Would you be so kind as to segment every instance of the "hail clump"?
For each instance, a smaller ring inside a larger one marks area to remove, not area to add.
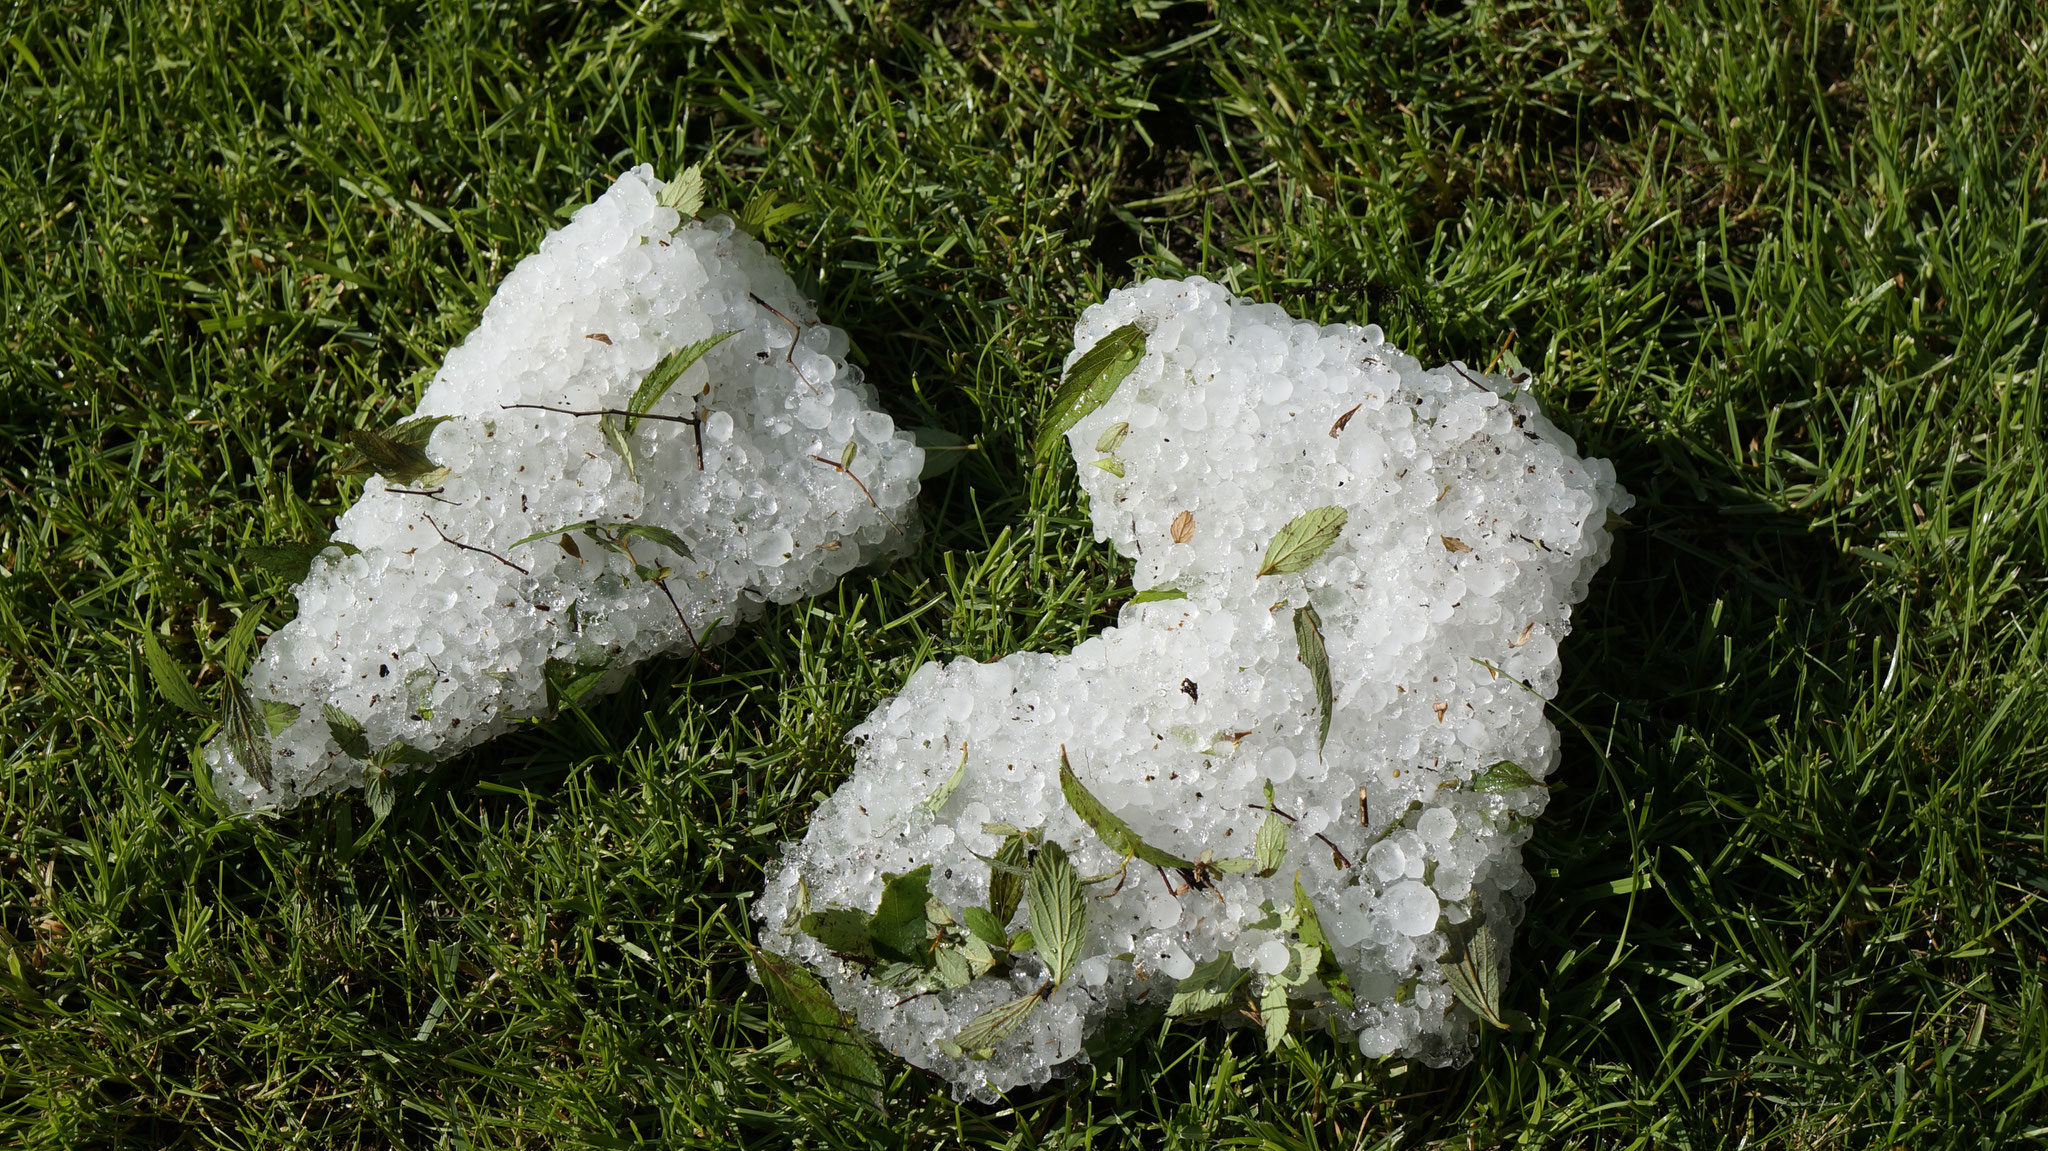
[[[724,215],[696,220],[702,182],[678,198],[644,167],[627,172],[507,276],[470,336],[446,357],[410,420],[349,433],[367,484],[297,588],[298,616],[270,637],[224,710],[225,731],[204,751],[220,792],[242,807],[289,807],[308,795],[354,786],[473,747],[521,721],[618,684],[637,660],[700,649],[771,603],[817,594],[860,563],[907,549],[923,451],[876,408],[842,331],[822,324],[775,259]]]
[[[1477,1027],[1517,1025],[1502,996],[1508,946],[1533,882],[1519,859],[1558,759],[1558,733],[1545,717],[1572,608],[1610,552],[1609,518],[1631,504],[1606,461],[1582,459],[1518,379],[1451,365],[1425,370],[1370,327],[1314,325],[1194,279],[1144,282],[1086,310],[1053,412],[1049,451],[1072,451],[1097,532],[1133,562],[1133,595],[1114,626],[1062,655],[1019,653],[991,663],[928,664],[854,732],[855,771],[771,872],[758,908],[763,944],[820,972],[840,1006],[884,1046],[978,1098],[1061,1074],[1113,1035],[1160,1016],[1256,1023],[1275,1046],[1302,1029],[1333,1025],[1372,1057],[1400,1054],[1443,1066],[1467,1057]]]

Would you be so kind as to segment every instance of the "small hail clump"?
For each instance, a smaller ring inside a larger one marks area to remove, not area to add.
[[[1528,377],[1419,366],[1370,327],[1312,325],[1195,279],[1140,283],[1086,310],[1040,453],[1073,452],[1098,534],[1133,562],[1133,594],[1116,625],[1061,656],[1021,652],[992,663],[928,664],[854,732],[855,771],[771,872],[758,907],[764,951],[755,964],[773,991],[822,974],[834,1003],[889,1049],[980,1099],[1066,1073],[1102,1030],[1157,1016],[1256,1021],[1274,1046],[1302,1027],[1335,1026],[1371,1057],[1401,1054],[1438,1066],[1467,1058],[1477,1025],[1514,1026],[1518,1017],[1500,1003],[1508,946],[1533,882],[1519,860],[1559,750],[1543,707],[1559,685],[1558,645],[1610,546],[1608,519],[1631,504],[1606,461],[1582,459],[1525,388]]]
[[[822,324],[768,251],[724,214],[698,219],[704,189],[694,170],[664,186],[644,167],[629,171],[507,275],[474,331],[437,369],[413,417],[390,428],[350,432],[351,468],[370,479],[297,584],[298,612],[224,688],[221,735],[203,752],[220,794],[242,808],[288,808],[309,795],[370,784],[374,801],[388,773],[439,760],[593,692],[616,688],[632,665],[658,653],[696,653],[771,602],[784,603],[822,591],[862,562],[908,550],[924,452],[880,410],[840,330]],[[151,668],[177,698],[198,710],[200,703],[151,637]],[[231,654],[246,660],[257,613]]]

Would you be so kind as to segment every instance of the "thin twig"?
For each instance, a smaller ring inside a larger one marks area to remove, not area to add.
[[[531,574],[528,570],[500,555],[487,549],[465,544],[448,536],[431,517],[423,514],[422,516],[444,541],[462,550],[484,554],[523,574]]]
[[[1454,362],[1449,366],[1461,376],[1469,382],[1483,391],[1492,391],[1482,383],[1464,371],[1463,367]]]
[[[523,409],[538,410],[580,417],[595,416],[618,416],[641,420],[653,420],[696,425],[699,421],[697,417],[691,417],[635,412],[629,410],[606,408],[587,410],[574,410],[538,404],[500,404],[501,409]]]
[[[440,493],[445,492],[445,486],[438,487],[426,490],[399,488],[386,486],[384,490],[388,493],[395,494],[403,494],[420,495],[451,506],[461,506],[460,502],[447,500],[440,497]]]
[[[793,330],[792,342],[785,356],[786,362],[805,384],[816,394],[822,394],[821,390],[815,386],[794,362],[793,355],[796,341],[801,335],[804,329],[797,321],[786,315],[758,295],[750,291],[749,296],[753,301],[790,325]]]
[[[901,536],[901,530],[887,514],[881,510],[870,491],[862,480],[841,463],[822,456],[812,455],[813,460],[826,464],[855,482],[872,506],[890,527]]]

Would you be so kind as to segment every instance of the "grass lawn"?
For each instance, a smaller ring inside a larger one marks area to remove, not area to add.
[[[0,1144],[34,1147],[2011,1147],[2048,1143],[2048,430],[2041,373],[2048,288],[2048,20],[2024,3],[1370,3],[1365,0],[627,2],[258,0],[28,0],[0,11]],[[1539,1021],[1452,1072],[1362,1058],[1355,1045],[1314,1034],[1268,1058],[1257,1033],[1182,1026],[1003,1107],[957,1106],[933,1078],[895,1063],[886,1120],[822,1086],[774,1026],[733,935],[765,866],[850,765],[841,736],[925,659],[1064,649],[1115,619],[1128,569],[1089,536],[1072,473],[1022,464],[1078,309],[1135,276],[1200,273],[1318,320],[1374,322],[1422,359],[1489,361],[1512,333],[1552,412],[1640,498],[1565,647],[1565,768],[1528,858],[1538,882],[1506,998]],[[139,648],[146,626],[195,667],[242,612],[289,619],[289,590],[245,561],[252,546],[322,536],[361,481],[332,474],[341,431],[398,417],[513,263],[624,166],[702,161],[721,204],[772,191],[816,207],[778,230],[775,247],[864,361],[899,423],[944,426],[983,448],[924,492],[918,554],[768,617],[703,665],[653,664],[620,694],[405,782],[387,819],[341,797],[270,819],[226,818],[194,788],[189,750],[205,728],[152,691]]]

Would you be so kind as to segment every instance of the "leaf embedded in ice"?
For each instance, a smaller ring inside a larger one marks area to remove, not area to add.
[[[372,758],[364,726],[332,703],[325,703],[322,710],[331,737],[344,753],[356,760],[367,761]]]
[[[1051,982],[1056,986],[1063,982],[1077,960],[1086,938],[1086,903],[1078,874],[1058,843],[1048,843],[1040,848],[1032,863],[1027,896],[1029,919],[1039,958],[1046,964]]]
[[[918,810],[924,813],[935,815],[943,808],[960,786],[964,778],[968,754],[968,748],[963,744],[960,761],[951,774],[928,796],[918,804]]]
[[[1061,753],[1061,785],[1064,796],[1079,816],[1113,852],[1126,858],[1134,857],[1156,866],[1194,869],[1196,863],[1147,844],[1119,817],[1112,812],[1080,782],[1073,770],[1063,746]]]
[[[1007,834],[992,860],[989,890],[988,910],[1001,926],[1007,926],[1021,903],[1027,886],[1026,851],[1025,837],[1020,831]]]
[[[836,954],[869,963],[875,958],[869,923],[871,918],[863,912],[844,908],[829,908],[802,915],[797,928]]]
[[[1268,977],[1262,991],[1259,1006],[1259,1014],[1264,1028],[1268,1055],[1277,1050],[1285,1038],[1290,1018],[1286,981],[1276,976]]]
[[[1326,506],[1313,509],[1292,519],[1281,528],[1270,543],[1256,575],[1260,577],[1301,571],[1323,555],[1334,544],[1346,522],[1348,513],[1343,507]]]
[[[273,737],[280,735],[295,722],[301,710],[299,706],[277,700],[265,699],[258,702],[258,708],[265,724],[268,734]]]
[[[1328,654],[1321,628],[1321,620],[1312,605],[1305,605],[1294,612],[1294,622],[1299,660],[1309,671],[1319,706],[1318,751],[1326,745],[1334,705],[1333,686]]]
[[[1034,455],[1043,462],[1066,432],[1082,419],[1102,406],[1137,365],[1144,353],[1145,333],[1136,323],[1122,326],[1104,336],[1073,364],[1051,402],[1045,424],[1034,447]]]
[[[245,770],[267,789],[272,786],[272,749],[265,719],[238,676],[230,675],[223,681],[221,714],[222,728],[229,748]]]
[[[627,410],[633,414],[624,418],[623,430],[628,436],[636,430],[642,416],[654,406],[688,369],[719,344],[737,334],[737,330],[728,330],[694,342],[665,355],[642,380],[627,403]]]
[[[881,958],[898,962],[922,965],[931,960],[926,905],[930,898],[929,885],[931,866],[926,864],[900,875],[885,873],[881,901],[868,926],[876,954]]]
[[[1253,858],[1256,869],[1255,874],[1261,878],[1269,877],[1277,872],[1284,863],[1288,851],[1287,836],[1287,824],[1277,815],[1270,813],[1261,824],[1256,835]]]
[[[1547,787],[1548,785],[1534,777],[1516,763],[1504,760],[1496,763],[1472,779],[1469,786],[1472,791],[1484,794],[1496,794],[1508,792],[1529,786]]]
[[[1180,981],[1166,1011],[1167,1016],[1175,1018],[1202,1015],[1221,1009],[1234,999],[1238,990],[1249,977],[1249,973],[1237,967],[1230,952],[1224,951],[1195,968],[1188,976]]]
[[[393,483],[408,485],[424,481],[430,483],[446,476],[448,472],[429,457],[425,450],[434,428],[451,417],[437,416],[412,419],[382,433],[366,429],[354,429],[344,433],[343,438],[355,450],[339,469],[342,474],[376,474]]]
[[[993,1052],[994,1046],[1013,1034],[1051,992],[1054,985],[1048,982],[1033,992],[990,1009],[977,1016],[950,1040],[941,1040],[941,1048],[953,1056],[979,1060],[987,1059]]]
[[[1137,604],[1162,601],[1186,599],[1188,594],[1181,589],[1170,587],[1159,587],[1139,592],[1133,596],[1130,602]]]

